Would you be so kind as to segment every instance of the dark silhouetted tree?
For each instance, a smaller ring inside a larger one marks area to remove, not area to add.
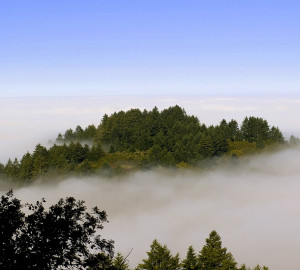
[[[12,191],[1,197],[0,206],[0,226],[1,246],[0,263],[1,269],[21,269],[25,270],[34,269],[44,270],[65,269],[85,269],[93,264],[96,254],[102,253],[111,258],[113,254],[113,241],[103,239],[97,234],[97,230],[103,229],[103,222],[107,222],[107,216],[105,211],[100,211],[97,207],[93,208],[92,214],[87,212],[83,201],[77,201],[72,197],[64,199],[60,199],[58,203],[53,205],[47,211],[43,204],[44,200],[33,205],[27,205],[29,212],[26,216],[22,211],[22,206],[19,200],[13,197]]]
[[[19,239],[21,233],[24,226],[24,220],[25,214],[21,210],[22,206],[20,200],[13,197],[13,192],[9,191],[5,196],[1,196],[0,203],[0,268],[3,270],[7,270],[16,269],[17,257],[18,249],[18,245],[16,245],[16,240]]]

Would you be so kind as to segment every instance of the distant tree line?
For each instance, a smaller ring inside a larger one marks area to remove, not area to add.
[[[107,213],[94,207],[92,212],[87,210],[83,201],[78,201],[72,197],[61,199],[55,204],[46,209],[44,205],[45,200],[39,201],[34,204],[25,204],[26,211],[20,200],[14,197],[13,192],[9,192],[0,198],[0,269],[5,270],[29,270],[33,269],[46,270],[66,269],[107,270],[129,270],[128,260],[120,252],[114,257],[114,242],[100,237],[98,229],[103,229],[103,223],[107,221]],[[221,239],[216,231],[212,231],[207,239],[206,243],[197,255],[191,245],[188,249],[186,258],[180,261],[179,254],[172,255],[166,245],[161,245],[157,240],[153,241],[147,254],[147,258],[143,260],[134,270],[251,270],[244,264],[239,267],[233,256],[222,244]],[[268,267],[257,265],[253,270],[268,270]]]
[[[216,126],[207,126],[199,121],[197,117],[187,115],[183,108],[176,106],[159,111],[156,107],[149,111],[145,110],[133,109],[126,112],[122,111],[116,112],[109,116],[105,114],[99,126],[90,125],[83,130],[79,125],[74,130],[69,129],[63,134],[59,134],[53,146],[49,148],[38,144],[32,153],[27,153],[20,159],[9,160],[6,164],[0,164],[0,175],[2,179],[8,179],[17,180],[21,183],[43,176],[51,176],[59,174],[79,173],[89,173],[101,170],[117,173],[138,168],[146,168],[159,165],[163,166],[182,167],[197,166],[201,161],[224,157],[239,157],[257,152],[263,149],[269,149],[275,146],[287,143],[278,127],[270,127],[267,121],[261,118],[251,116],[245,118],[240,126],[236,120],[227,121],[223,120]],[[300,142],[293,136],[290,141],[295,144]]]

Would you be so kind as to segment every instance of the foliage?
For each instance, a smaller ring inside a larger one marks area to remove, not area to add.
[[[90,125],[86,128],[83,130],[81,126],[78,125],[75,129],[74,131],[71,129],[66,130],[63,136],[61,133],[59,133],[57,139],[56,137],[56,142],[60,144],[65,143],[72,141],[91,141],[95,135],[96,133],[96,128],[94,125]]]
[[[114,258],[113,261],[113,266],[114,266],[116,270],[129,270],[129,266],[127,261],[126,260],[126,259],[119,251]]]
[[[226,251],[228,250],[227,249],[222,247],[222,244],[220,236],[218,235],[216,231],[212,231],[209,236],[210,237],[206,239],[206,244],[202,249],[198,257],[198,262],[200,269],[211,270],[233,270],[237,269],[237,264],[234,259],[231,253]]]
[[[197,260],[197,257],[194,249],[191,245],[188,249],[186,257],[181,263],[181,269],[184,270],[198,270],[199,268]]]
[[[83,201],[77,201],[72,197],[61,199],[47,210],[43,207],[44,200],[35,204],[26,204],[27,208],[23,213],[20,201],[13,197],[13,192],[11,191],[1,197],[0,205],[1,231],[1,248],[0,263],[1,269],[37,269],[41,270],[60,269],[75,269],[83,269],[92,264],[96,253],[103,252],[108,256],[113,256],[113,241],[103,239],[97,234],[97,230],[103,229],[103,222],[107,222],[107,216],[105,211],[100,211],[97,207],[93,208],[93,213],[88,213]]]
[[[29,270],[33,269],[46,270],[62,269],[115,270],[130,270],[126,258],[119,252],[113,259],[113,241],[101,239],[97,231],[103,229],[103,223],[107,221],[106,211],[100,211],[97,207],[93,208],[93,213],[88,213],[83,201],[77,201],[72,197],[61,199],[47,210],[44,206],[44,199],[33,204],[26,204],[25,212],[20,201],[14,197],[13,192],[9,191],[6,195],[2,196],[0,200],[0,266],[2,270],[20,269]],[[137,266],[136,270],[252,270],[243,264],[238,268],[233,255],[222,246],[221,238],[216,231],[212,231],[207,239],[205,244],[197,257],[192,246],[188,248],[186,258],[179,263],[179,254],[173,256],[166,245],[161,245],[157,240],[153,241],[147,253],[148,257]],[[253,270],[270,270],[265,266],[256,265]]]
[[[148,257],[147,259],[143,259],[143,263],[139,264],[136,270],[174,270],[179,269],[179,255],[172,256],[170,251],[165,244],[163,246],[156,240],[154,240],[151,245],[150,248],[151,248],[149,252],[147,252]]]
[[[177,105],[160,111],[156,107],[149,111],[145,110],[133,109],[126,111],[116,112],[109,116],[105,114],[99,126],[90,125],[84,129],[78,126],[74,130],[70,129],[66,130],[64,134],[59,134],[54,145],[48,148],[39,144],[35,148],[33,153],[27,153],[19,160],[9,160],[5,165],[0,163],[0,177],[6,180],[12,180],[23,184],[39,177],[52,177],[56,175],[92,173],[101,170],[116,173],[121,173],[136,169],[154,166],[189,167],[205,163],[202,161],[219,159],[224,156],[240,157],[260,151],[267,148],[285,143],[283,135],[277,127],[270,127],[267,121],[261,118],[251,116],[244,119],[241,126],[233,119],[228,122],[224,119],[217,126],[208,126],[200,123],[196,116],[188,116],[184,109]],[[298,144],[300,140],[291,136],[290,145]]]
[[[21,210],[22,205],[19,200],[13,197],[13,192],[11,191],[6,194],[6,196],[1,196],[0,205],[0,240],[0,263],[1,269],[13,269],[16,263],[16,259],[15,255],[17,252],[16,239],[19,239],[21,231],[24,226],[24,220],[25,214]]]

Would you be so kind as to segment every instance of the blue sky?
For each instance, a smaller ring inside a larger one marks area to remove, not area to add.
[[[0,97],[43,96],[163,95],[226,95],[295,94],[300,92],[300,1],[228,1],[128,0],[97,0],[93,1],[63,0],[24,1],[2,0],[0,6]]]

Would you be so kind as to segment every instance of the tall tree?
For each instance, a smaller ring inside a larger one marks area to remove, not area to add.
[[[43,204],[44,200],[33,205],[28,205],[27,215],[23,214],[21,202],[13,196],[12,191],[1,197],[0,204],[0,235],[1,239],[0,244],[0,263],[1,269],[21,269],[26,270],[37,269],[41,270],[68,269],[86,269],[87,266],[92,266],[95,259],[95,253],[98,254],[102,252],[111,258],[113,254],[113,241],[109,240],[101,239],[97,232],[98,230],[103,228],[103,224],[107,219],[106,211],[100,211],[97,207],[93,208],[93,212],[88,213],[83,201],[77,201],[72,197],[64,199],[60,199],[58,203],[53,205],[47,211]]]
[[[125,257],[119,252],[118,252],[114,258],[113,261],[113,266],[114,266],[116,270],[129,270],[129,266],[128,262],[127,262]]]
[[[156,240],[154,240],[151,245],[150,248],[151,248],[149,252],[147,252],[148,257],[147,259],[143,259],[143,263],[139,264],[136,270],[179,270],[179,255],[172,256],[170,251],[165,244],[163,246]]]
[[[241,131],[244,139],[247,141],[252,142],[256,142],[260,140],[265,141],[269,139],[270,135],[270,129],[267,121],[261,118],[257,117],[250,116],[249,119],[247,116],[244,120],[241,127]]]
[[[197,257],[194,249],[191,245],[188,249],[186,257],[181,263],[181,269],[184,270],[197,270],[199,269],[197,261]]]
[[[257,265],[252,269],[255,270],[269,270],[269,268],[265,266],[260,267],[262,266],[259,265]]]
[[[221,238],[216,231],[212,231],[209,236],[210,237],[206,239],[206,243],[203,247],[198,257],[198,262],[201,270],[236,270],[237,268],[236,266],[237,264],[234,259],[231,253],[228,253],[226,248],[223,248],[222,245]]]
[[[24,226],[24,218],[25,214],[21,210],[22,206],[20,200],[13,197],[13,192],[9,191],[6,195],[1,196],[0,203],[0,261],[0,265],[2,270],[8,270],[15,269],[16,263],[16,255],[18,251],[18,247],[16,245],[16,239],[18,239]]]
[[[250,268],[245,265],[247,264],[243,264],[237,269],[240,270],[252,270]]]

